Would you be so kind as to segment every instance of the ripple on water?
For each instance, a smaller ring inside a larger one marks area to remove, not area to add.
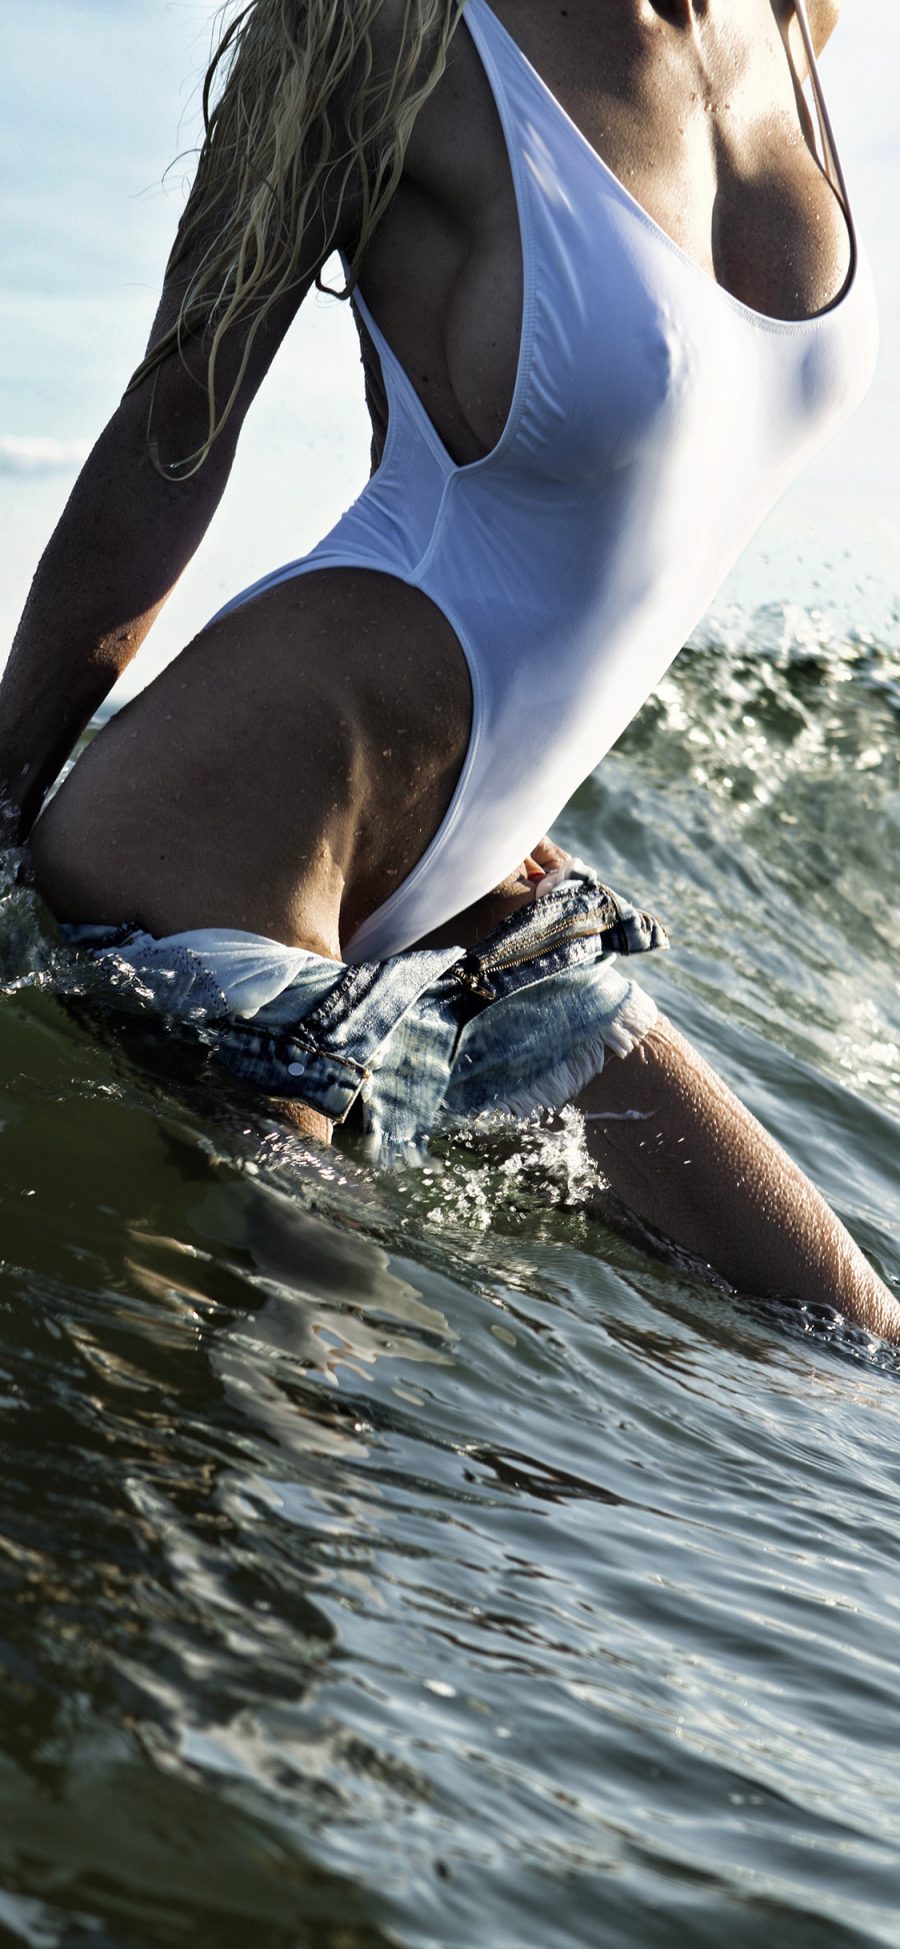
[[[110,1949],[260,1943],[264,1949],[569,1948],[576,1944],[763,1944],[775,1929],[798,1946],[896,1943],[898,1508],[896,1355],[826,1312],[748,1304],[616,1231],[589,1177],[577,1121],[441,1142],[426,1170],[379,1179],[353,1153],[322,1153],[199,1071],[174,1079],[153,1053],[123,1044],[80,1007],[85,972],[60,953],[31,896],[8,881],[0,889],[0,1144],[3,1475],[0,1487],[0,1932],[10,1941]],[[674,922],[677,952],[646,979],[828,1189],[890,1279],[898,1280],[896,919],[884,880],[896,826],[896,662],[883,647],[781,613],[710,639],[690,653],[567,814],[562,831]]]

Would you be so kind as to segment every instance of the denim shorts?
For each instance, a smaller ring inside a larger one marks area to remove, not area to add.
[[[349,1119],[364,1133],[370,1153],[385,1161],[422,1152],[432,1131],[448,1122],[529,1116],[534,1110],[556,1110],[577,1097],[611,1054],[626,1056],[654,1024],[657,1012],[652,999],[620,968],[621,957],[669,946],[662,924],[612,891],[588,868],[575,860],[543,882],[537,897],[471,948],[412,949],[386,959],[347,965],[243,931],[208,929],[159,939],[139,931],[84,927],[65,930],[71,943],[86,950],[107,979],[116,1006],[137,1007],[196,1034],[233,1075],[263,1096],[299,1101],[340,1125]]]

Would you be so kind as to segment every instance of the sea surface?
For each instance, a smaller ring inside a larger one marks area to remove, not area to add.
[[[900,1354],[821,1308],[760,1303],[621,1235],[586,1165],[577,1119],[440,1145],[425,1168],[377,1175],[354,1148],[318,1150],[234,1088],[121,1039],[87,1006],[86,980],[6,857],[0,875],[0,1943],[42,1949],[492,1949],[847,1949],[900,1944]],[[899,530],[897,22],[880,0],[849,9],[830,78],[882,290],[886,353],[872,400],[766,529],[705,625],[602,769],[577,790],[556,835],[668,921],[674,952],[642,966],[640,977],[823,1189],[891,1286],[900,1295],[900,648],[893,547]],[[151,189],[172,154],[211,10],[205,5],[32,0],[6,22],[4,153],[12,195],[0,389],[6,619],[87,446],[138,355],[179,195]],[[283,354],[216,528],[129,688],[143,681],[227,592],[311,541],[365,477],[365,431],[346,313],[314,305]]]
[[[99,1030],[36,902],[6,877],[0,932],[0,1408],[0,1941],[77,1949],[217,1949],[249,1941],[269,1949],[572,1949],[573,1945],[788,1944],[792,1947],[900,1942],[900,1693],[900,1354],[817,1308],[767,1307],[618,1235],[586,1170],[576,1117],[554,1135],[529,1125],[480,1144],[443,1143],[426,1168],[377,1176],[357,1154],[312,1148],[227,1085],[179,1075]],[[866,634],[824,639],[807,613],[771,610],[742,633],[690,648],[609,761],[575,796],[559,835],[664,912],[677,949],[646,972],[655,993],[821,1185],[896,1292],[900,1292],[900,1013],[896,985],[898,910],[886,884],[898,847],[898,659]]]

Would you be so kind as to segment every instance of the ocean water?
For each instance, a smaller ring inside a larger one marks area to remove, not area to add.
[[[0,1942],[71,1949],[658,1949],[674,1943],[828,1949],[900,1942],[897,1632],[900,1621],[900,1355],[827,1312],[760,1304],[621,1237],[586,1170],[575,1117],[552,1135],[529,1125],[479,1146],[445,1142],[425,1170],[378,1176],[351,1150],[318,1151],[234,1090],[97,1031],[43,913],[2,863],[0,879]],[[640,972],[661,1002],[819,1183],[895,1291],[900,1294],[899,655],[890,547],[897,519],[896,198],[892,19],[873,1],[848,16],[827,74],[885,300],[885,356],[874,399],[766,530],[711,617],[613,754],[575,796],[557,832],[668,921],[676,951]],[[177,196],[148,189],[175,148],[210,9],[33,1],[7,29],[6,183],[13,183],[1,440],[10,604],[109,399],[109,375],[135,362]],[[365,474],[365,439],[344,313],[320,307],[284,355],[218,527],[137,683],[231,587],[300,547]]]

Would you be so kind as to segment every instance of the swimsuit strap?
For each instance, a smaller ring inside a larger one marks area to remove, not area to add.
[[[807,12],[806,0],[794,0],[794,8],[804,45],[814,99],[825,172],[842,203],[852,238],[854,233],[847,188],[837,149],[820,77]]]

